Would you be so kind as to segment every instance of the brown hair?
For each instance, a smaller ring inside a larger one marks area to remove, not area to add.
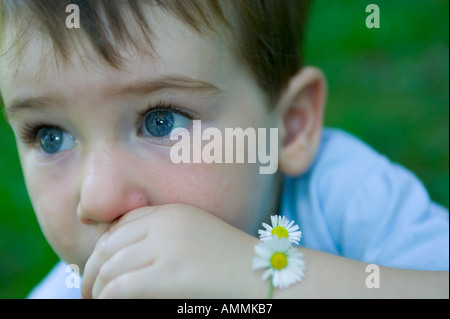
[[[81,28],[101,57],[114,67],[119,67],[121,60],[118,50],[121,46],[130,44],[139,49],[139,42],[134,34],[130,33],[124,21],[125,14],[131,14],[141,29],[141,33],[151,46],[151,31],[142,11],[142,4],[156,5],[175,15],[198,32],[213,31],[218,34],[225,30],[232,35],[236,53],[246,64],[253,73],[263,89],[268,93],[269,97],[276,99],[292,75],[302,67],[301,45],[303,38],[306,16],[309,4],[309,0],[131,0],[127,1],[115,0],[0,0],[0,43],[2,43],[6,24],[12,22],[20,25],[14,46],[21,51],[27,42],[24,36],[28,29],[38,29],[50,38],[57,54],[67,61],[70,54],[70,41],[73,37],[73,31],[65,27],[66,7],[70,4],[77,4],[80,9]]]

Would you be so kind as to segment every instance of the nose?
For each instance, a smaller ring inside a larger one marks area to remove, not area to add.
[[[149,203],[144,185],[140,184],[140,178],[136,172],[137,168],[133,162],[135,159],[125,152],[113,147],[102,147],[97,151],[91,151],[85,161],[80,179],[79,201],[77,211],[77,215],[80,221],[85,224],[110,223],[132,210],[149,205]]]

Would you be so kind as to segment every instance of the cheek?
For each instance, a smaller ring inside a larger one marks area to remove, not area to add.
[[[38,168],[34,166],[24,166],[24,174],[30,198],[39,223],[42,230],[49,243],[58,255],[65,260],[71,263],[75,263],[80,265],[84,264],[80,256],[86,255],[85,251],[91,251],[84,246],[94,246],[97,238],[89,238],[97,236],[98,233],[82,231],[86,226],[81,224],[77,218],[76,213],[77,204],[74,189],[73,183],[75,176],[71,176],[70,171],[49,173],[45,170],[45,174]],[[80,242],[79,234],[83,232],[83,240]]]
[[[253,165],[241,164],[178,164],[159,168],[154,171],[153,177],[157,179],[157,184],[160,185],[157,199],[154,205],[159,205],[171,203],[180,203],[194,206],[209,212],[232,225],[245,231],[249,232],[260,210],[258,206],[263,196],[261,179],[258,173],[258,168]]]

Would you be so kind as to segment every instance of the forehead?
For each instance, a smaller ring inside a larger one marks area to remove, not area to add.
[[[87,40],[80,37],[72,48],[69,61],[57,60],[53,50],[53,45],[49,38],[37,31],[33,31],[20,57],[14,54],[14,50],[10,50],[0,58],[0,87],[6,106],[17,95],[39,95],[49,90],[58,91],[63,90],[77,92],[86,88],[95,88],[100,91],[105,90],[134,80],[176,74],[192,78],[197,78],[207,82],[212,82],[225,79],[237,70],[242,69],[242,65],[234,58],[224,41],[211,33],[199,33],[188,27],[172,15],[167,14],[160,10],[154,8],[145,12],[152,30],[151,44],[146,45],[144,50],[140,50],[130,47],[124,47],[119,50],[123,58],[121,68],[114,68],[101,58]],[[14,32],[6,34],[5,42],[12,41]]]

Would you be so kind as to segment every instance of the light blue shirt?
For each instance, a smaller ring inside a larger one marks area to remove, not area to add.
[[[328,129],[324,132],[318,155],[313,165],[303,176],[285,179],[281,212],[288,218],[296,221],[303,233],[300,245],[306,247],[370,263],[392,267],[425,270],[449,270],[449,214],[448,210],[432,202],[426,190],[416,176],[401,166],[393,163],[356,138],[340,130]]]
[[[298,177],[286,177],[282,195],[281,213],[291,220],[295,220],[302,232],[301,246],[334,254],[370,263],[392,267],[425,270],[449,270],[449,211],[432,202],[422,184],[411,172],[387,159],[356,138],[340,130],[325,129],[322,141],[316,160],[306,173]],[[71,273],[66,270],[65,266],[61,261],[51,272],[33,291],[29,298],[77,298],[81,296],[80,289],[66,287],[66,279]]]

